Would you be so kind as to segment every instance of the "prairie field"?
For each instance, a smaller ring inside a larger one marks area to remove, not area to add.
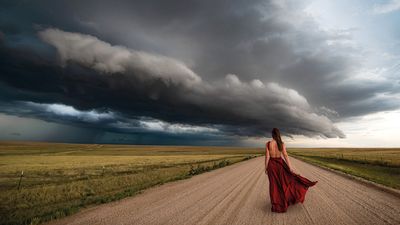
[[[175,180],[184,179],[194,175],[255,157],[263,155],[263,149],[249,148],[223,147],[166,146],[103,145],[90,144],[27,143],[23,142],[0,142],[0,224],[34,224],[71,214],[86,206],[108,202],[136,194],[149,187]]]
[[[400,148],[290,148],[288,151],[289,155],[313,164],[337,170],[369,180],[396,189],[400,189]]]
[[[258,156],[263,156],[265,150],[261,148],[224,147],[166,146],[107,145],[89,144],[31,143],[27,142],[0,142],[0,224],[38,224],[42,222],[72,214],[85,207],[108,202],[134,195],[147,188],[171,181],[188,178],[194,175],[222,167]],[[338,170],[376,182],[393,188],[400,189],[400,149],[378,148],[369,148],[365,149],[355,148],[288,148],[289,155],[303,160],[313,164]]]

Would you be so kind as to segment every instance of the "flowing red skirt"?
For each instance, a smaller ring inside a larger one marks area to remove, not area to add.
[[[286,212],[289,205],[298,203],[299,202],[303,203],[305,198],[306,193],[309,187],[314,186],[318,181],[311,181],[306,178],[301,176],[297,174],[292,173],[289,168],[285,161],[281,158],[270,158],[269,162],[267,166],[267,170],[269,182],[270,197],[271,203],[271,212]]]

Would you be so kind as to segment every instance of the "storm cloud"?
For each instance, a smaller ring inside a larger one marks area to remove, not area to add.
[[[40,32],[40,37],[46,42],[56,47],[63,64],[69,61],[78,63],[106,75],[121,74],[131,81],[132,86],[124,87],[138,90],[135,86],[140,86],[143,91],[139,94],[167,106],[178,105],[175,109],[180,116],[188,119],[192,116],[200,118],[197,123],[201,125],[214,124],[229,125],[231,129],[224,128],[224,133],[228,131],[235,135],[264,136],[268,134],[273,126],[278,125],[277,120],[285,117],[285,123],[279,123],[285,127],[291,127],[287,131],[293,134],[302,132],[313,135],[320,134],[327,137],[344,136],[332,123],[327,117],[316,114],[305,98],[294,90],[282,87],[274,83],[263,84],[260,80],[253,80],[248,83],[240,81],[236,75],[230,74],[226,75],[225,79],[217,83],[207,83],[181,62],[170,58],[132,50],[116,46],[112,46],[91,36],[51,29]],[[194,110],[188,113],[184,111],[190,108],[202,109],[202,114],[198,113]],[[154,117],[171,121],[170,117],[165,119],[163,115],[154,115]],[[120,110],[125,110],[124,106],[120,104]],[[177,117],[174,122],[181,122]],[[123,101],[128,105],[128,101]],[[162,110],[159,114],[163,114]]]
[[[110,2],[106,1],[62,2],[43,1],[35,5],[6,5],[9,11],[21,16],[16,22],[9,18],[0,25],[2,34],[0,81],[2,96],[1,101],[6,103],[1,111],[7,114],[29,116],[41,119],[116,132],[151,132],[211,134],[220,137],[265,137],[270,135],[271,128],[278,127],[288,136],[300,134],[311,137],[318,136],[333,138],[346,136],[334,123],[350,117],[399,108],[399,98],[392,98],[400,93],[399,83],[385,78],[372,80],[370,70],[364,70],[363,50],[351,44],[351,35],[346,31],[328,31],[321,29],[317,23],[303,11],[306,2],[288,1],[125,1]]]

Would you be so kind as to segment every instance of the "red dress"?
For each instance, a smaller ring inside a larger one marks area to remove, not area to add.
[[[269,162],[267,166],[267,170],[269,182],[269,189],[271,204],[271,212],[286,212],[289,205],[298,203],[299,202],[304,203],[306,193],[309,187],[314,186],[318,181],[311,181],[306,178],[301,176],[297,174],[292,173],[289,168],[285,161],[281,157],[275,158],[270,157]]]

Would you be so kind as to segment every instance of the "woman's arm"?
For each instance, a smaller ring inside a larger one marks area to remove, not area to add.
[[[291,171],[293,172],[293,170],[289,159],[288,156],[284,142],[282,148],[283,146],[283,148],[282,152],[285,160]]]
[[[269,140],[266,144],[266,148],[265,159],[265,172],[267,175],[267,169],[270,157],[269,152],[269,146],[268,148]]]

